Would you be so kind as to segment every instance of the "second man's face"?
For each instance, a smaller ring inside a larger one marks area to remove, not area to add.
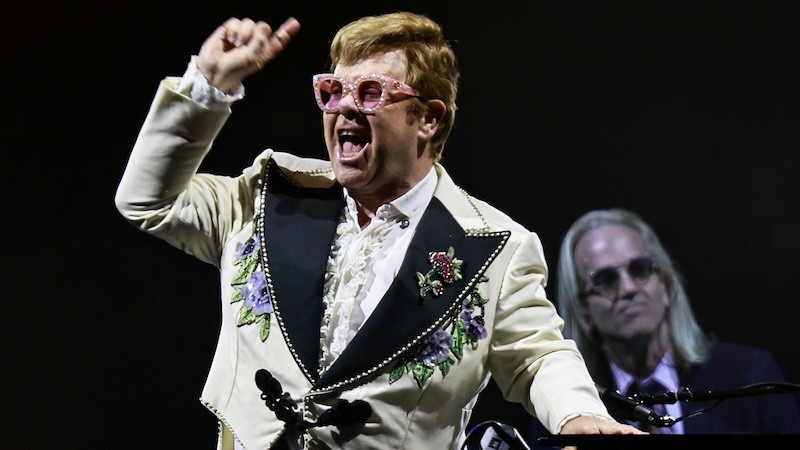
[[[650,276],[638,279],[629,272],[629,261],[646,255],[645,243],[637,231],[623,225],[606,225],[586,233],[577,243],[573,254],[577,270],[587,282],[591,275],[602,269],[617,270],[618,280],[602,293],[595,291],[586,295],[583,319],[606,340],[649,339],[664,319],[670,303],[670,297],[667,289],[657,271]]]

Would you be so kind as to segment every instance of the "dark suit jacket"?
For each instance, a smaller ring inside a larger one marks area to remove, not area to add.
[[[721,403],[707,411],[683,421],[684,434],[800,434],[800,409],[798,405],[798,394],[770,393],[724,399]],[[755,383],[772,382],[786,383],[785,376],[771,353],[763,349],[725,342],[716,342],[709,359],[704,364],[693,366],[679,373],[679,387],[689,389],[693,394],[730,392]],[[685,416],[695,411],[713,405],[717,399],[685,401],[681,404]],[[616,387],[609,369],[599,373],[591,373],[598,385]]]
[[[798,394],[773,393],[751,396],[725,399],[720,404],[708,411],[683,421],[685,434],[793,434],[800,433],[800,411],[798,407]],[[715,391],[737,389],[754,383],[765,382],[786,382],[785,377],[771,353],[762,349],[721,342],[715,346],[709,359],[705,364],[692,367],[680,374],[680,385],[696,393],[706,390]],[[712,404],[718,400],[685,402],[682,406],[684,415]]]

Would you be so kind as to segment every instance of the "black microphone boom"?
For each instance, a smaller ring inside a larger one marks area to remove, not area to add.
[[[669,416],[662,416],[658,414],[639,400],[624,396],[616,390],[607,389],[597,384],[596,386],[601,399],[608,409],[611,414],[629,420],[645,422],[660,427],[670,426],[675,423],[675,419]]]

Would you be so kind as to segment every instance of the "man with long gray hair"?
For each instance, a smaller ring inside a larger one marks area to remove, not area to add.
[[[635,213],[620,209],[590,211],[578,219],[569,229],[562,243],[557,268],[556,303],[565,322],[565,336],[575,340],[599,389],[617,390],[635,400],[650,399],[654,394],[676,393],[685,388],[694,393],[705,392],[709,398],[690,402],[658,402],[653,408],[665,408],[664,415],[678,419],[673,425],[648,431],[678,434],[772,434],[797,433],[800,429],[800,416],[796,400],[791,395],[760,395],[756,388],[753,395],[741,395],[721,402],[708,392],[737,391],[743,387],[770,389],[770,383],[785,387],[785,377],[771,353],[765,350],[720,341],[702,329],[694,315],[680,274],[653,229]]]

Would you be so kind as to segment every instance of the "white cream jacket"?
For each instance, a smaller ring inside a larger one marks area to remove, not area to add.
[[[162,82],[133,149],[115,198],[118,210],[131,224],[220,269],[222,319],[219,340],[200,401],[221,421],[220,448],[232,448],[232,436],[249,449],[268,449],[280,438],[285,424],[268,409],[254,380],[258,369],[268,369],[293,399],[303,420],[313,422],[339,399],[367,401],[373,410],[366,423],[343,427],[325,426],[308,429],[305,435],[306,448],[390,449],[459,449],[477,397],[492,376],[508,400],[520,403],[554,433],[576,413],[609,417],[574,343],[561,337],[562,321],[545,293],[547,269],[538,235],[456,186],[442,166],[436,165],[438,181],[433,199],[420,222],[394,284],[345,351],[321,377],[318,370],[323,278],[339,214],[344,206],[342,192],[327,161],[299,157],[266,149],[239,176],[229,177],[195,173],[230,113],[206,110],[175,90],[179,80],[169,77]],[[487,302],[472,313],[483,317],[487,336],[466,343],[448,365],[427,367],[418,360],[421,343],[439,328],[452,332],[462,314],[463,303],[475,294]],[[243,268],[236,249],[254,236],[259,236],[258,269],[264,273],[272,308],[265,340],[263,323],[239,324],[243,302],[236,300],[235,280]],[[417,274],[430,271],[429,252],[446,252],[450,247],[461,262],[461,279],[445,287],[442,294],[421,296]],[[428,375],[414,378],[415,369]]]

